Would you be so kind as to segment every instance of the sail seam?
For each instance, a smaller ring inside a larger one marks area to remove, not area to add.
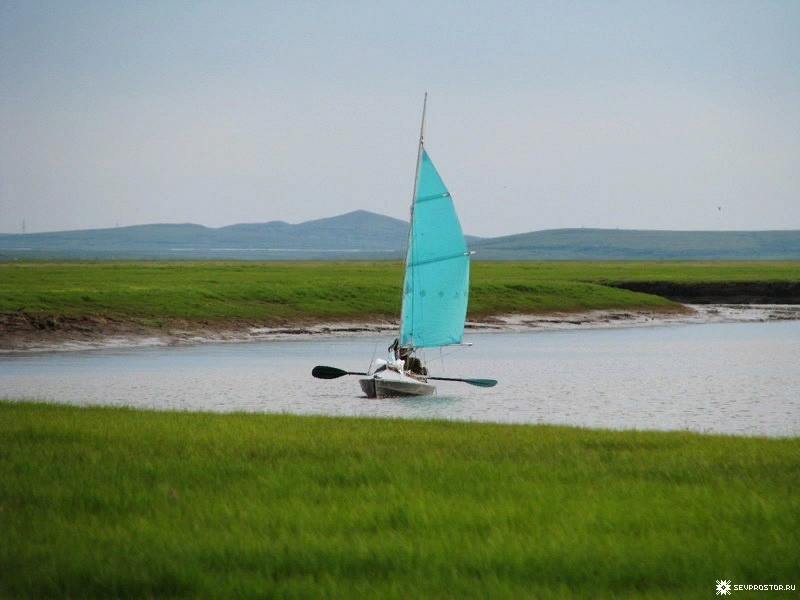
[[[416,199],[416,203],[419,203],[438,199],[450,197],[452,195],[448,192],[443,192],[445,193],[440,193],[433,195],[422,197]]]
[[[427,260],[417,262],[413,262],[408,265],[410,267],[416,267],[433,263],[442,262],[463,257],[468,257],[470,253],[468,252],[464,252],[458,254],[441,257],[432,258]]]

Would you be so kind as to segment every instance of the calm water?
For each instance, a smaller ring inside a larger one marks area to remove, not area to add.
[[[686,429],[709,432],[777,436],[800,435],[800,321],[772,323],[737,323],[601,330],[471,334],[472,346],[431,362],[431,372],[436,375],[497,378],[501,384],[490,390],[462,384],[440,382],[438,397],[419,399],[367,399],[362,396],[355,376],[326,381],[310,377],[313,365],[324,364],[359,371],[366,369],[374,352],[382,358],[390,339],[381,337],[323,338],[241,344],[28,354],[0,356],[0,396],[41,398],[80,404],[109,404],[164,409],[307,413],[432,418],[504,422],[568,424],[592,427],[639,429]],[[428,360],[438,359],[439,352],[428,352]]]

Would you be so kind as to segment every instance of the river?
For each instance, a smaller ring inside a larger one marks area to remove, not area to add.
[[[447,419],[518,423],[543,423],[619,429],[688,430],[713,433],[777,436],[800,436],[800,321],[757,323],[718,323],[582,330],[467,334],[473,347],[449,349],[440,360],[438,351],[427,353],[432,375],[499,379],[498,387],[488,389],[441,381],[436,398],[367,400],[361,393],[355,376],[325,381],[310,377],[314,365],[323,364],[356,371],[366,370],[373,355],[384,358],[390,338],[385,335],[331,336],[260,342],[62,352],[0,354],[0,397],[31,398],[86,405],[121,405],[161,410],[230,411]]]

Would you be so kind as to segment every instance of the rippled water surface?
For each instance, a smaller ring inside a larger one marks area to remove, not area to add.
[[[311,368],[319,363],[357,371],[366,370],[373,353],[382,358],[391,339],[384,337],[317,338],[255,343],[8,355],[0,356],[0,396],[40,398],[79,404],[111,404],[161,409],[308,413],[509,422],[567,424],[593,427],[643,429],[685,429],[710,432],[778,436],[800,435],[800,321],[772,323],[738,323],[580,331],[535,331],[527,333],[479,333],[468,338],[474,345],[438,360],[439,351],[427,353],[433,374],[455,377],[488,377],[500,380],[499,386],[488,390],[458,383],[440,383],[438,397],[414,399],[368,399],[362,396],[355,376],[326,381],[311,378]]]

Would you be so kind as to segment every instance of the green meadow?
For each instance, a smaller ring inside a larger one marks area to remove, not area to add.
[[[579,281],[606,284],[648,281],[671,281],[683,283],[712,282],[745,282],[800,281],[800,261],[756,261],[734,260],[727,261],[697,260],[687,261],[675,260],[653,261],[585,261],[502,261],[495,265],[490,261],[474,262],[474,270],[480,273],[484,268],[490,273],[498,273],[507,278],[526,278]]]
[[[216,322],[278,323],[292,321],[395,319],[399,316],[402,281],[402,263],[381,261],[184,262],[174,261],[132,262],[30,262],[0,262],[0,313],[78,318],[87,316],[132,319],[155,327],[171,319]],[[638,262],[604,261],[597,262],[525,261],[515,262],[475,261],[472,267],[469,310],[470,319],[508,313],[575,312],[596,309],[618,309],[677,310],[679,306],[661,297],[614,288],[615,281],[800,281],[800,261],[741,262]]]
[[[105,407],[83,407],[0,400],[0,597],[20,599],[137,598],[714,598],[716,579],[735,584],[800,584],[800,440],[701,435],[697,433],[589,430],[565,427],[281,415],[157,412]],[[760,593],[772,597],[788,597],[787,592]]]

